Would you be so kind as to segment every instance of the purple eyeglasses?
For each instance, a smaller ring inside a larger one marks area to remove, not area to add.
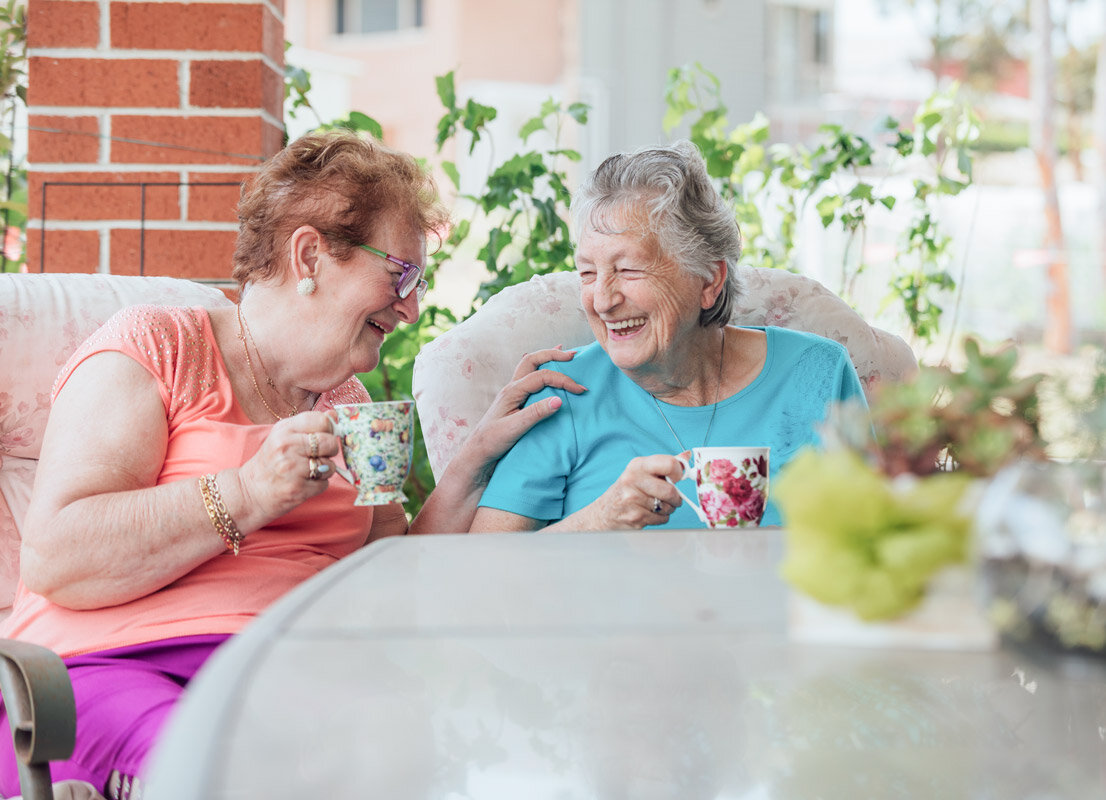
[[[359,247],[403,268],[403,272],[399,276],[395,286],[396,295],[401,299],[405,299],[414,289],[417,299],[421,304],[428,288],[428,282],[422,278],[423,269],[417,265],[365,244],[358,244]]]

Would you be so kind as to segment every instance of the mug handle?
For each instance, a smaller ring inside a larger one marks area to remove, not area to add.
[[[335,464],[334,467],[337,475],[344,479],[348,483],[356,488],[356,482],[352,474],[344,467]]]
[[[709,521],[705,513],[699,505],[685,494],[667,475],[665,479],[673,486],[684,501],[693,509],[700,521],[709,526]],[[681,480],[691,477],[691,472],[689,464],[686,460],[676,455],[677,460],[684,466],[684,474]]]
[[[336,473],[352,486],[356,488],[356,481],[350,471],[345,467],[340,465],[335,461],[334,466]],[[336,421],[327,414],[327,418],[330,428],[332,434],[341,438],[341,435],[338,430]]]

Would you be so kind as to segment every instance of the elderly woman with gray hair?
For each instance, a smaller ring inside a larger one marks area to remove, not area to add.
[[[597,341],[579,350],[571,361],[545,365],[571,376],[589,391],[574,395],[552,387],[531,396],[529,403],[556,395],[565,408],[530,429],[500,461],[482,498],[471,530],[616,530],[649,527],[689,528],[702,525],[668,479],[680,480],[684,469],[674,454],[705,446],[771,446],[771,472],[779,470],[803,445],[818,444],[817,428],[834,402],[865,398],[845,347],[814,334],[772,327],[738,327],[728,324],[742,289],[736,268],[741,252],[741,235],[733,213],[710,182],[702,156],[689,141],[609,157],[590,175],[571,203],[578,239],[576,262],[581,281],[581,302]],[[761,525],[779,525],[779,514],[769,500]]]

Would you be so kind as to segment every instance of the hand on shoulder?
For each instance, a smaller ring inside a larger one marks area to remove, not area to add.
[[[573,351],[565,352],[559,346],[529,353],[523,356],[507,384],[500,390],[468,440],[462,453],[472,459],[477,470],[485,475],[480,482],[486,483],[496,462],[534,425],[554,414],[563,405],[560,397],[552,397],[525,407],[528,397],[548,386],[576,394],[585,392],[586,388],[562,372],[540,367],[550,361],[570,361],[575,355]]]

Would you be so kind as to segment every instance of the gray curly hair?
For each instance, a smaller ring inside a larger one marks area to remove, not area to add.
[[[716,273],[716,261],[726,261],[727,276],[721,292],[712,307],[701,312],[699,322],[702,327],[721,327],[727,324],[743,291],[737,272],[737,263],[742,251],[742,238],[733,210],[728,207],[708,176],[705,162],[698,149],[689,140],[679,140],[668,146],[651,146],[607,158],[588,177],[572,199],[571,212],[578,232],[586,222],[598,228],[610,211],[640,209],[646,212],[648,225],[662,253],[694,275],[710,279]]]

